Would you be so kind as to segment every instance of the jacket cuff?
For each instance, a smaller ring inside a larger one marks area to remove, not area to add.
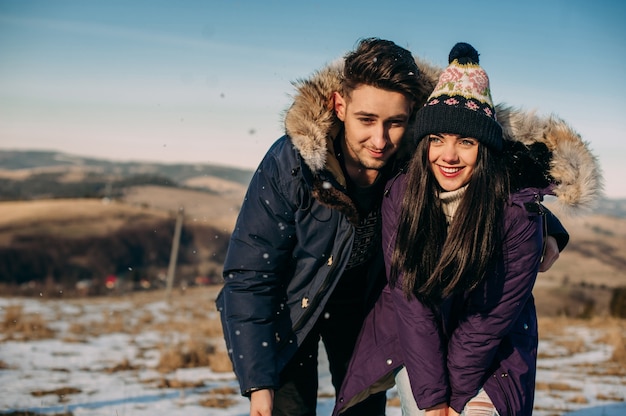
[[[569,234],[556,216],[550,211],[546,207],[546,214],[545,216],[547,232],[548,235],[553,237],[556,239],[559,251],[562,251],[569,242]]]
[[[243,396],[250,397],[251,394],[256,391],[266,389],[270,390],[274,390],[274,387],[268,386],[265,386],[261,387],[256,387],[250,388],[246,390],[242,393]]]

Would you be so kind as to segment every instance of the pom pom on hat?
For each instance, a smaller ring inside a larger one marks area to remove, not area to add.
[[[479,65],[479,54],[474,47],[466,43],[457,43],[451,50],[449,56],[450,65],[441,73],[438,83],[425,104],[417,113],[415,125],[417,138],[421,139],[427,135],[441,133],[458,134],[464,137],[473,137],[481,143],[499,151],[502,147],[502,128],[496,120],[496,116],[490,92],[489,79],[486,73]]]
[[[466,64],[471,63],[477,65],[479,64],[479,54],[475,48],[471,45],[467,43],[459,42],[452,48],[449,54],[448,62],[451,63],[455,60],[462,64]]]

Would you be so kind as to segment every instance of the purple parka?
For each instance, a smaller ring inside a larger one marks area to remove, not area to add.
[[[502,259],[478,288],[459,297],[447,299],[441,307],[434,310],[421,303],[413,296],[410,300],[402,293],[401,284],[392,289],[387,285],[365,322],[343,386],[338,396],[335,414],[375,392],[387,389],[393,385],[394,372],[402,365],[406,367],[417,404],[422,409],[447,401],[458,413],[483,386],[500,415],[531,415],[533,406],[538,338],[536,313],[532,292],[542,254],[544,224],[539,202],[543,192],[537,189],[524,189],[512,195],[505,207],[503,249]],[[383,205],[383,246],[388,276],[390,265],[390,257],[394,246],[401,199],[406,187],[406,174],[402,174],[391,183]]]

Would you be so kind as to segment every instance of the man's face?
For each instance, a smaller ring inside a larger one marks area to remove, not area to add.
[[[353,91],[350,97],[344,97],[335,92],[335,110],[339,119],[344,122],[346,153],[345,158],[347,167],[377,171],[383,167],[398,149],[408,124],[412,109],[412,102],[404,95],[398,92],[393,92],[367,85],[361,85]]]

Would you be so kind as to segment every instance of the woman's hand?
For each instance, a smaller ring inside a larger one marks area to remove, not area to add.
[[[446,404],[448,403],[441,403],[443,404],[436,405],[432,407],[425,409],[425,416],[446,416],[450,415],[449,410],[453,410]]]

